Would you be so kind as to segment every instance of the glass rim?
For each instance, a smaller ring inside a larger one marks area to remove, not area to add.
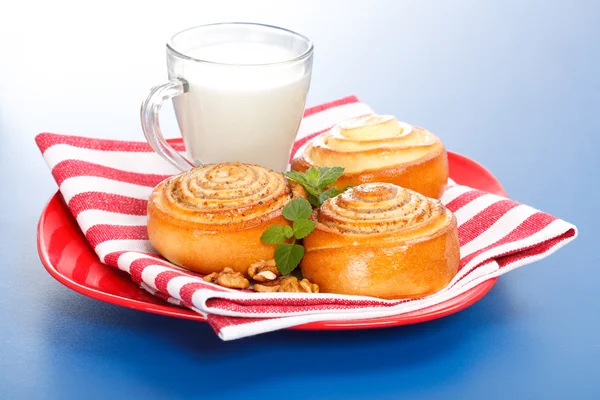
[[[272,25],[248,22],[221,22],[217,23],[205,24],[187,28],[174,34],[169,40],[166,45],[168,50],[181,58],[191,61],[215,65],[224,65],[238,67],[252,67],[287,64],[301,61],[307,58],[312,54],[314,47],[313,42],[306,36],[288,29]],[[195,58],[188,55],[176,49],[174,45],[174,41],[179,35],[192,30],[209,27],[226,26],[226,25],[239,26],[251,26],[272,29],[284,32],[300,38],[308,45],[307,50],[292,58],[279,61],[263,63],[245,64],[239,64],[222,62],[218,62]]]

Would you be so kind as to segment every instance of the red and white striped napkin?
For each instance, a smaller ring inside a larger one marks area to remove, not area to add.
[[[277,293],[258,293],[226,289],[204,281],[200,276],[174,266],[158,256],[148,240],[146,225],[146,204],[153,187],[167,177],[178,172],[144,143],[96,139],[45,133],[36,136],[36,141],[60,188],[61,193],[90,244],[103,262],[130,274],[133,280],[149,292],[171,303],[187,307],[206,316],[210,324],[224,341],[316,321],[361,319],[402,314],[435,305],[457,296],[487,280],[545,257],[575,238],[577,231],[575,226],[545,213],[507,199],[459,185],[449,186],[441,201],[456,214],[459,226],[461,258],[460,271],[448,287],[438,293],[416,300],[385,300],[367,297],[325,294]],[[342,120],[372,113],[368,106],[352,96],[306,110],[294,151],[307,141]],[[182,143],[176,140],[173,147],[183,151]]]

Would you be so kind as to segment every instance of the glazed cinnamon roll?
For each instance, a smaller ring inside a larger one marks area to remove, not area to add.
[[[307,279],[319,285],[321,292],[371,296],[389,299],[424,296],[438,291],[446,286],[457,272],[460,259],[456,217],[437,200],[426,197],[414,191],[386,183],[371,183],[357,186],[332,199],[328,199],[312,216],[317,225],[314,231],[304,239],[305,255],[301,262],[301,269]]]
[[[303,187],[288,180],[283,175],[260,166],[237,163],[225,163],[211,165],[204,165],[165,180],[154,189],[148,201],[148,232],[150,241],[156,250],[168,260],[185,268],[206,274],[220,271],[227,266],[245,275],[252,262],[273,259],[275,246],[264,244],[259,238],[270,225],[291,225],[282,215],[282,208],[293,198],[298,196],[307,197]]]
[[[440,198],[446,185],[448,177],[448,164],[446,151],[443,144],[439,138],[427,130],[404,123],[389,115],[368,115],[343,122],[311,140],[297,152],[292,162],[291,169],[304,173],[310,166],[321,167],[341,166],[345,168],[345,172],[334,184],[339,190],[350,185],[356,186],[363,183],[376,182],[391,183],[414,190],[429,197]]]

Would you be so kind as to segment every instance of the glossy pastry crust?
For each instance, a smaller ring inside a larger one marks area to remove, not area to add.
[[[317,225],[314,231],[304,239],[305,254],[301,262],[302,274],[312,282],[318,284],[322,292],[370,296],[389,299],[420,297],[442,290],[457,273],[460,256],[456,217],[437,200],[428,198],[418,193],[391,184],[373,183],[357,186],[334,198],[326,201],[312,216]]]
[[[363,183],[376,182],[392,183],[416,191],[429,197],[440,198],[445,188],[448,178],[448,167],[447,154],[443,144],[439,138],[425,129],[411,126],[390,116],[371,115],[354,119],[337,125],[328,131],[314,138],[298,151],[292,161],[291,168],[296,171],[305,172],[310,166],[321,167],[341,166],[345,168],[344,174],[333,185],[340,189],[349,185],[357,186]]]
[[[304,189],[280,174],[260,166],[237,163],[225,163],[201,166],[163,181],[153,191],[148,202],[148,236],[154,248],[167,259],[175,264],[194,271],[206,274],[220,271],[227,266],[246,275],[248,268],[252,263],[273,258],[275,246],[264,244],[259,238],[270,225],[291,225],[282,215],[282,208],[292,199],[299,196],[306,197]]]

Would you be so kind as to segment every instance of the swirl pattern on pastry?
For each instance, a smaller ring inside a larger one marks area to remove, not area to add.
[[[154,198],[157,205],[165,212],[171,215],[176,215],[177,219],[199,224],[214,225],[220,225],[250,221],[256,219],[260,219],[280,210],[293,196],[292,189],[283,175],[257,165],[234,163],[224,163],[213,165],[204,165],[173,177],[165,181],[160,194]]]
[[[318,222],[343,234],[372,234],[387,233],[421,227],[431,222],[435,222],[438,218],[446,215],[446,210],[440,201],[426,197],[416,192],[392,184],[382,183],[370,183],[357,186],[332,199],[328,199],[321,207],[317,214]]]
[[[350,173],[376,169],[410,162],[420,158],[443,146],[440,139],[429,131],[399,121],[391,115],[368,115],[346,121],[336,125],[328,131],[308,142],[303,152],[307,162],[316,166],[327,166],[338,165],[344,167],[346,173]]]
[[[355,187],[332,199],[328,199],[312,217],[316,224],[315,230],[304,239],[305,254],[300,264],[304,277],[317,284],[322,292],[370,296],[392,299],[424,296],[440,290],[448,284],[457,272],[460,261],[460,253],[456,217],[437,200],[429,198],[411,190],[388,183],[367,183]]]

